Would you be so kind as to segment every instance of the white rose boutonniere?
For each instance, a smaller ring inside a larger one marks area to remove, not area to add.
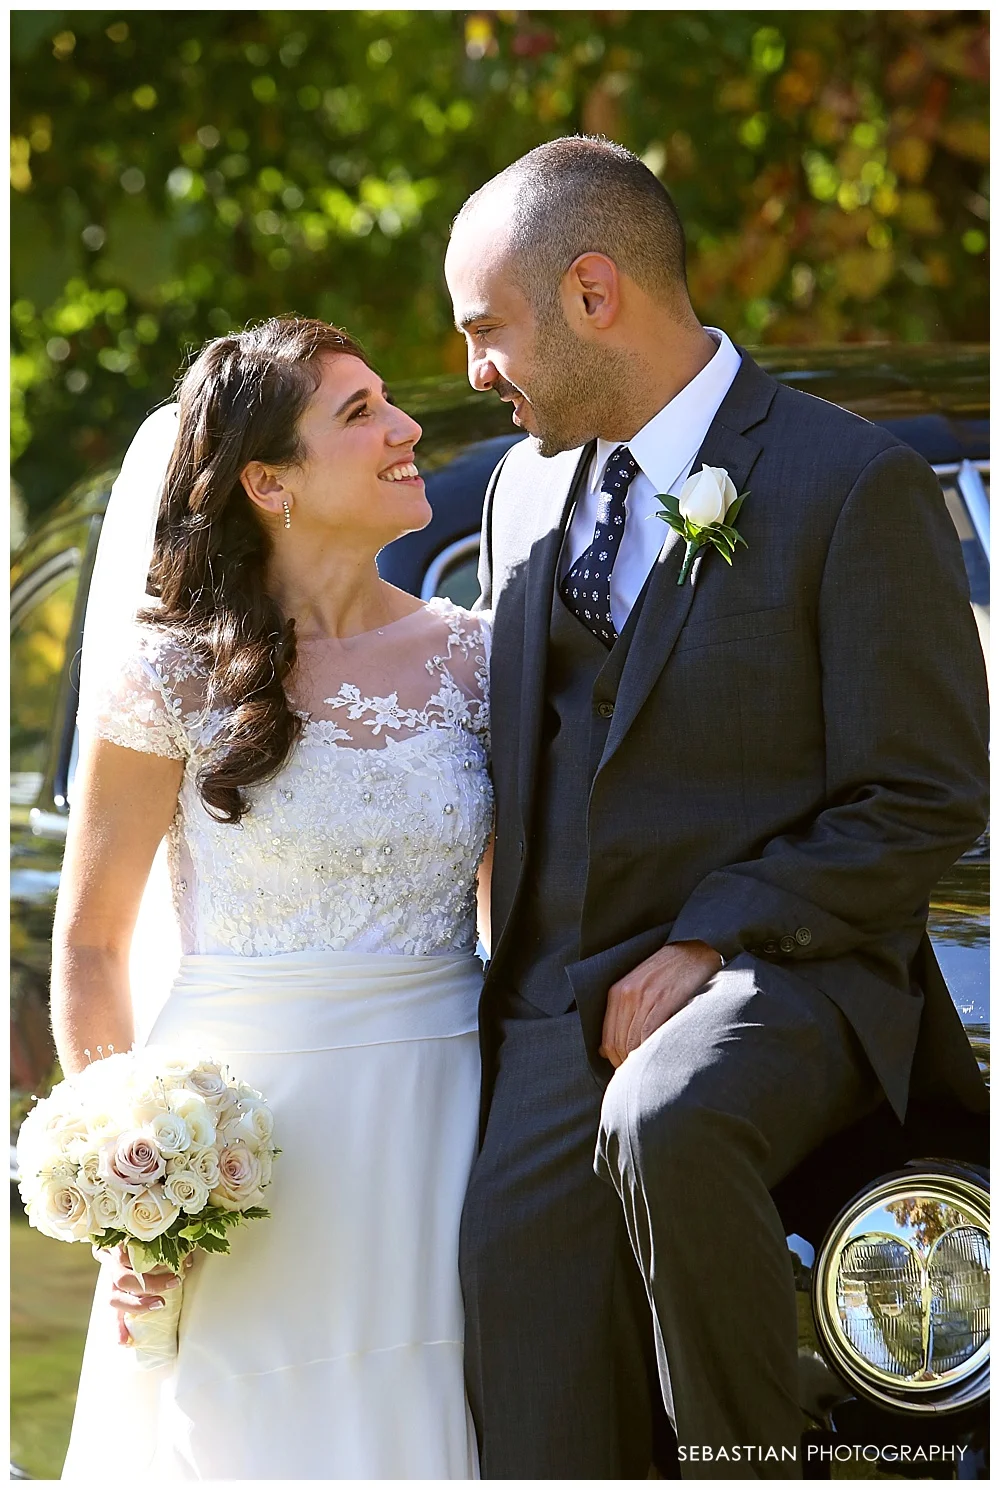
[[[679,497],[658,495],[663,510],[656,514],[684,538],[686,544],[684,557],[677,584],[685,584],[698,550],[706,544],[714,546],[730,566],[737,544],[747,546],[746,541],[734,526],[736,518],[749,491],[737,495],[734,483],[725,469],[703,465],[699,472],[688,477]]]

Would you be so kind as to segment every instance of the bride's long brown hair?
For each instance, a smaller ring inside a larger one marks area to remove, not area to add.
[[[208,668],[208,707],[224,709],[224,721],[196,781],[206,807],[222,822],[237,824],[249,806],[244,789],[274,776],[286,760],[301,730],[301,720],[290,708],[284,685],[296,661],[295,629],[264,586],[272,541],[239,480],[248,461],[292,466],[304,457],[298,423],[321,380],[323,354],[346,354],[369,360],[350,335],[319,320],[280,317],[207,343],[179,385],[179,433],[164,485],[149,576],[149,590],[160,602],[139,616],[144,623],[176,632]]]

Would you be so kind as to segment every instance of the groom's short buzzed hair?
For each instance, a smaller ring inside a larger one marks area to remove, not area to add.
[[[598,252],[607,256],[650,295],[669,304],[687,296],[684,230],[669,193],[649,168],[629,150],[600,136],[569,136],[540,145],[510,165],[471,196],[456,217],[456,224],[497,200],[509,202],[509,244],[514,272],[533,307],[540,311],[553,304],[566,269],[584,252]]]

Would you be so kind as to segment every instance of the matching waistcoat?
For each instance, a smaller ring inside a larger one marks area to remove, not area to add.
[[[580,929],[588,866],[588,801],[609,731],[621,670],[643,597],[639,596],[624,630],[610,651],[570,612],[554,587],[550,621],[543,734],[540,748],[534,818],[530,826],[526,857],[525,880],[514,911],[514,958],[508,984],[509,992],[549,1015],[567,1012],[574,1004],[574,995],[564,968],[579,957]]]

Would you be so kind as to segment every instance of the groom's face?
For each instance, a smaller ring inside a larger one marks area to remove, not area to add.
[[[457,326],[466,338],[469,382],[479,391],[492,391],[513,405],[513,423],[531,435],[543,457],[584,444],[593,434],[590,405],[603,380],[595,361],[596,349],[573,334],[557,302],[549,315],[539,318],[515,279],[504,252],[484,243],[481,236],[459,229],[449,247],[445,268]]]

